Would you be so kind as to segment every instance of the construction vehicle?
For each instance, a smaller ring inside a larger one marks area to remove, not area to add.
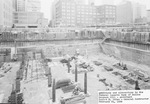
[[[139,69],[138,69],[133,72],[136,76],[137,74],[137,76],[139,80],[143,80],[145,82],[149,82],[150,81],[150,77],[146,72]]]
[[[123,70],[128,70],[127,65],[122,63],[123,64],[119,63],[117,63],[113,65],[115,68]]]

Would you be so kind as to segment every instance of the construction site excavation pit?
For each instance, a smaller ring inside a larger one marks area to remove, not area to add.
[[[8,53],[11,52],[8,55],[0,56],[0,92],[0,103],[30,104],[98,104],[98,91],[119,90],[150,90],[150,54],[149,50],[145,50],[141,48],[142,45],[130,43],[117,42],[106,40],[106,38],[98,39],[86,39],[88,38],[82,40],[78,39],[70,40],[55,40],[51,41],[47,40],[45,43],[41,40],[43,44],[41,46],[40,42],[35,42],[27,40],[19,40],[26,43],[28,42],[35,45],[21,46],[17,46],[16,52],[17,58],[13,58],[13,60],[9,60],[11,55],[14,51],[14,47],[5,47]],[[147,48],[150,46],[147,43],[145,46]]]
[[[96,104],[98,101],[98,91],[115,90],[131,90],[140,89],[146,90],[150,89],[150,77],[149,79],[150,74],[149,67],[145,65],[141,64],[141,65],[135,62],[124,60],[120,57],[122,57],[120,49],[115,47],[114,55],[112,54],[106,54],[106,48],[104,53],[101,47],[96,43],[90,42],[85,44],[59,45],[46,45],[39,47],[28,48],[28,51],[24,54],[26,54],[26,58],[24,60],[25,68],[23,72],[23,77],[20,83],[20,91],[23,95],[23,99],[25,104],[66,104],[77,104],[81,103],[86,104]],[[22,52],[22,49],[19,49],[19,51]],[[138,82],[138,85],[135,83]]]

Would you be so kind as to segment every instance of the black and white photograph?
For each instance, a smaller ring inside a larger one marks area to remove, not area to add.
[[[0,0],[0,104],[150,104],[150,0]]]

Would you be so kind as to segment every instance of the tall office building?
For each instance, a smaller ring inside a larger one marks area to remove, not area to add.
[[[149,22],[150,24],[150,10],[147,10],[147,22]]]
[[[41,4],[40,0],[14,0],[16,8],[16,11],[20,11],[23,12],[21,11],[35,12],[40,12],[41,8]]]
[[[105,5],[114,5],[114,0],[102,0],[102,4]]]
[[[91,26],[98,25],[100,20],[98,17],[99,17],[99,13],[97,11],[97,7],[93,5],[77,5],[76,8],[76,18],[75,16],[76,20],[76,26]]]
[[[43,13],[39,12],[14,12],[13,15],[13,23],[14,23],[16,28],[35,28],[39,27],[40,24],[38,24],[39,22],[39,20],[40,22],[42,18],[43,20]]]
[[[119,5],[117,7],[117,22],[120,23],[132,23],[136,22],[140,20],[141,22],[141,19],[145,19],[146,17],[146,5],[143,5],[135,2],[125,1],[123,2]]]
[[[12,5],[13,1],[11,0],[1,0],[0,5],[0,27],[12,27],[12,17],[13,7],[13,3]]]
[[[75,0],[60,0],[52,7],[54,7],[54,11],[53,15],[54,14],[53,18],[55,22],[55,26],[89,26],[98,24],[99,19],[98,17],[99,13],[97,13],[97,9],[96,6],[92,5],[87,5],[80,3]]]
[[[16,11],[26,11],[26,0],[17,0],[15,1],[16,5],[15,3],[16,7]]]
[[[125,1],[123,2],[117,6],[117,13],[116,11],[117,17],[117,23],[125,24],[129,23],[133,23],[133,10],[132,3],[129,1]]]
[[[116,22],[116,6],[114,5],[103,5],[98,7],[98,11],[100,15],[100,23],[105,24],[115,24]]]
[[[41,8],[41,4],[40,0],[15,0],[14,4],[15,2],[16,4],[16,8],[17,8],[15,12],[13,12],[13,22],[16,28],[30,28],[45,27],[47,24],[48,26],[48,21],[45,17],[44,19],[43,13],[40,12]]]
[[[137,3],[133,2],[132,4],[133,10],[133,21],[135,21],[137,19],[141,18],[146,17],[146,5],[144,5]]]
[[[26,3],[26,11],[33,12],[40,12],[41,8],[41,4],[40,0],[27,0]]]
[[[81,4],[88,5],[88,0],[75,0],[77,4]]]

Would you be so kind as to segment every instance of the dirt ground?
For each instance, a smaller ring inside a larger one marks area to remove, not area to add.
[[[3,98],[2,102],[5,103],[7,103],[8,99],[8,97],[9,97],[12,90],[12,84],[16,83],[15,82],[16,75],[16,71],[18,70],[20,66],[20,62],[15,62],[13,63],[9,62],[11,63],[6,63],[4,64],[8,64],[13,68],[11,70],[6,73],[3,72],[5,71],[0,70],[0,72],[5,76],[1,78],[0,79],[0,94],[2,94],[4,95],[0,97],[4,97]]]
[[[98,102],[98,91],[107,90],[118,90],[118,88],[126,89],[129,90],[133,90],[135,86],[128,83],[120,77],[114,75],[111,73],[117,71],[125,75],[128,74],[128,71],[124,71],[116,68],[112,68],[115,70],[111,71],[106,71],[103,66],[104,65],[110,65],[110,66],[116,62],[118,62],[119,61],[113,58],[114,57],[109,57],[103,54],[95,54],[97,55],[92,55],[84,58],[94,67],[94,71],[92,72],[88,72],[87,75],[87,87],[89,94],[90,92],[90,97],[88,97],[86,98],[87,104],[97,104]],[[48,80],[46,76],[45,77],[45,73],[43,65],[37,60],[33,60],[35,61],[29,61],[28,74],[26,81],[25,79],[21,81],[21,92],[23,92],[24,96],[24,102],[27,104],[52,104],[51,101],[51,92],[52,88],[50,87],[49,89],[48,84]],[[60,63],[58,59],[57,60],[53,60],[53,61],[49,63],[49,67],[51,68],[52,76],[53,79],[54,77],[56,81],[60,79],[70,78],[73,81],[75,81],[75,75],[71,73],[67,73],[67,67],[61,63]],[[139,68],[145,68],[143,69],[149,73],[149,67],[141,65],[138,65],[132,62],[123,61],[123,63],[125,63],[128,65],[129,69],[133,70],[138,67]],[[65,95],[61,90],[57,90],[56,93],[56,99],[58,103],[60,99],[63,96],[68,96],[67,94]],[[81,85],[82,88],[84,88],[84,73],[80,73],[82,74],[78,74],[78,81]],[[103,64],[99,66],[94,65],[93,62],[93,61],[98,60],[102,62]],[[106,83],[110,84],[108,85],[112,84],[112,87],[106,85],[100,81],[99,80],[99,79],[103,79],[105,78],[106,79]],[[142,89],[141,85],[149,85],[150,82],[145,82],[139,81],[139,85]],[[71,62],[72,67],[70,68],[73,69],[75,68],[74,63],[75,62]],[[11,85],[10,84],[6,84],[5,88],[6,88]],[[99,74],[99,77],[97,77],[97,74]],[[12,76],[12,74],[10,75],[7,76]],[[4,80],[3,83],[5,83]]]

